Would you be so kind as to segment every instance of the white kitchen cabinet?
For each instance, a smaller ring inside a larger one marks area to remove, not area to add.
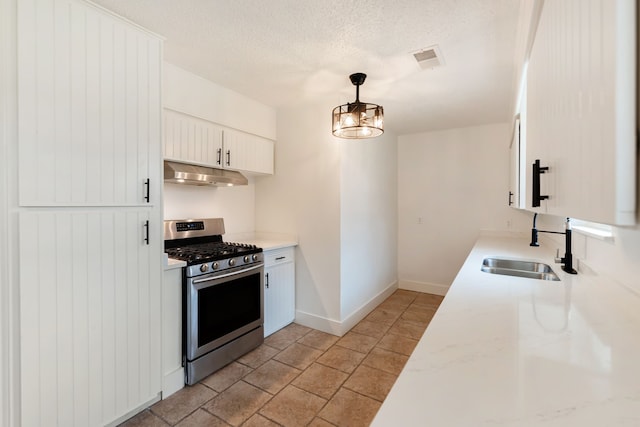
[[[160,81],[162,60],[162,40],[140,28],[80,1],[66,0],[18,1],[18,62],[19,206],[78,206],[95,205],[128,206],[152,203],[160,198],[160,164],[156,160],[160,157],[161,120]]]
[[[90,3],[79,0],[17,1],[18,149],[19,200],[20,336],[20,360],[21,416],[23,425],[80,425],[93,426],[117,423],[159,399],[162,384],[160,319],[162,283],[161,94],[162,39]]]
[[[20,346],[22,425],[95,426],[108,424],[139,409],[141,405],[157,399],[161,384],[160,336],[161,242],[159,238],[145,240],[144,225],[149,221],[151,235],[161,236],[160,221],[151,221],[150,212],[133,209],[89,210],[74,208],[51,210],[23,210],[19,215],[20,251]]]
[[[211,122],[165,108],[163,122],[164,120],[164,159],[169,160],[211,167],[222,167],[222,137],[223,127]]]
[[[223,159],[225,168],[243,171],[265,174],[274,174],[274,146],[273,141],[253,135],[230,129],[225,129],[223,138],[224,142],[224,154]]]
[[[537,211],[603,223],[627,225],[635,223],[636,217],[636,63],[636,0],[596,0],[578,1],[559,0],[544,2],[529,61],[527,87],[527,128],[526,141],[527,174],[526,207],[532,209],[533,162],[539,158],[541,166],[549,168],[540,177],[540,194],[549,198],[542,201]]]
[[[259,174],[273,174],[274,168],[274,144],[271,140],[229,128],[186,114],[165,108],[164,121],[164,159],[216,168],[221,168]]]
[[[162,387],[162,398],[164,399],[184,387],[185,377],[184,369],[182,363],[182,267],[177,268],[165,268],[163,279],[162,308],[162,370],[163,374]]]
[[[264,304],[264,331],[265,337],[293,322],[295,315],[295,251],[293,247],[284,248],[265,251],[265,281]]]
[[[524,206],[521,198],[522,194],[521,189],[522,179],[520,159],[521,161],[521,121],[519,116],[514,122],[512,131],[513,133],[509,149],[510,153],[510,178],[508,200],[508,206],[516,208],[524,208]]]

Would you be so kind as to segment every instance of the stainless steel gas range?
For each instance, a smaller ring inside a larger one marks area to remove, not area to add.
[[[264,278],[264,266],[262,249],[252,245],[224,242],[221,237],[225,233],[223,218],[172,220],[164,222],[165,251],[172,258],[186,261],[187,265],[183,270],[183,364],[185,368],[185,384],[192,385],[261,344],[264,340],[263,324]]]

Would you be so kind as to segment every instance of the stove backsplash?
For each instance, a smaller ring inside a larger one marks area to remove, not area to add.
[[[251,232],[255,231],[255,186],[253,177],[249,177],[249,184],[245,186],[229,187],[208,187],[190,186],[168,183],[164,183],[164,219],[211,218],[224,218],[226,235],[233,234]]]

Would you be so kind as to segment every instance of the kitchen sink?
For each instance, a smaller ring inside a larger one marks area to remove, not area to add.
[[[488,273],[513,276],[518,277],[531,278],[541,280],[559,281],[560,280],[550,266],[544,263],[533,261],[490,257],[484,259],[482,265],[481,270]]]

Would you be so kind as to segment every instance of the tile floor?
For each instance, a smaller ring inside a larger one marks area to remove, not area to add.
[[[263,345],[193,386],[185,388],[127,421],[121,426],[247,426],[368,426],[385,398],[444,297],[398,289],[343,337],[338,337],[294,323],[266,338]]]

